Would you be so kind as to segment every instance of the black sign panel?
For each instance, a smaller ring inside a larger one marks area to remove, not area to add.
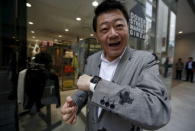
[[[145,39],[146,35],[146,23],[145,14],[143,10],[144,6],[140,3],[137,3],[136,6],[131,9],[129,15],[129,20],[130,36],[137,37],[135,38]]]

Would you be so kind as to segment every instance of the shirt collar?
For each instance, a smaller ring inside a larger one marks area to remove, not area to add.
[[[126,46],[122,54],[112,61],[108,61],[105,56],[104,52],[101,53],[101,60],[107,63],[115,63],[119,61],[122,57],[123,56],[125,51],[127,47]]]

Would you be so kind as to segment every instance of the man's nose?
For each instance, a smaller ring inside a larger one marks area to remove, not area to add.
[[[109,32],[109,38],[113,39],[114,38],[118,37],[118,32],[113,28],[111,28]]]

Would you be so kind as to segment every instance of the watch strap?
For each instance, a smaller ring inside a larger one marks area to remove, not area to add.
[[[89,87],[92,92],[96,91],[95,90],[95,88],[96,84],[90,82],[90,83]]]

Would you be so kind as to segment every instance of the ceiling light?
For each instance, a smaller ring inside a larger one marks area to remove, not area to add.
[[[35,36],[32,36],[33,39],[35,39]]]
[[[62,36],[63,35],[59,35],[57,36],[61,38]]]
[[[34,34],[36,32],[32,30],[31,33]]]
[[[94,36],[94,34],[90,34],[90,36]]]
[[[31,7],[31,4],[30,3],[26,3],[26,4],[27,7]]]
[[[177,32],[180,34],[181,34],[184,32],[182,31]]]
[[[68,30],[70,29],[65,29],[66,32],[70,31]]]
[[[31,25],[35,24],[34,23],[30,21],[28,23]]]
[[[81,21],[81,18],[79,17],[76,18],[77,21]]]
[[[80,40],[83,40],[83,38],[80,38]]]
[[[54,38],[54,42],[57,42],[59,40],[55,39]]]
[[[93,1],[92,4],[92,6],[97,7],[98,6],[98,2],[97,1]]]

